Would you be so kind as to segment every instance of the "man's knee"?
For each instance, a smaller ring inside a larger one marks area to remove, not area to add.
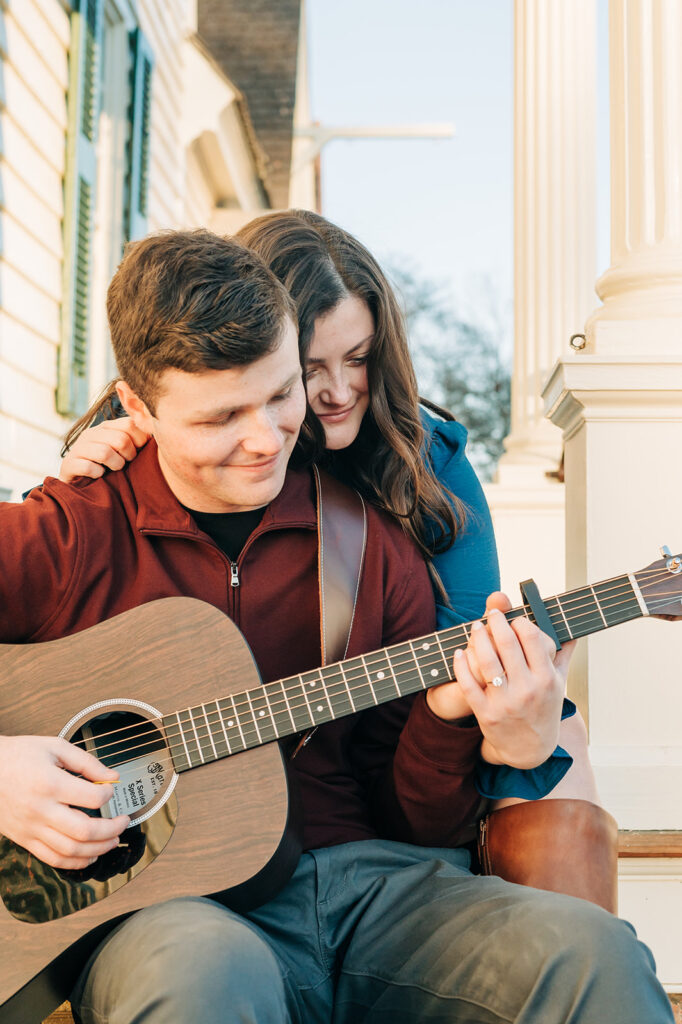
[[[110,1021],[123,1024],[131,1019],[155,1022],[172,1018],[200,1019],[204,1021],[228,1021],[226,1006],[230,1006],[239,1019],[250,1019],[244,1013],[253,1013],[253,1020],[283,1019],[284,989],[280,966],[271,948],[248,923],[212,900],[185,897],[139,911],[105,942],[90,969],[81,990],[76,989],[76,1002],[83,1002],[83,1020],[88,1020],[87,1007],[109,1014]]]
[[[599,1013],[607,1015],[601,1018],[628,1021],[668,1021],[669,1007],[655,975],[655,965],[649,949],[639,941],[631,925],[586,901],[548,893],[538,893],[518,916],[513,932],[517,941],[511,985],[515,990],[516,1008],[528,1010],[534,1006],[539,992],[552,993],[550,1001],[557,1008],[562,1005],[566,1013],[575,1013],[575,1019],[598,1019]]]

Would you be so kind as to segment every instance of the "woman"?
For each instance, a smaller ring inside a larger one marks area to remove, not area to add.
[[[420,405],[401,312],[389,282],[370,253],[351,235],[308,210],[266,214],[243,227],[236,237],[261,255],[295,300],[299,322],[299,342],[309,405],[300,448],[381,508],[398,518],[432,567],[439,629],[483,615],[487,598],[500,584],[490,515],[479,483],[465,456],[466,430],[459,424]],[[478,782],[482,794],[503,804],[546,795],[581,798],[599,803],[587,754],[584,726],[567,700],[561,736],[576,762],[561,748],[540,768],[522,771],[501,766],[481,766]],[[82,432],[99,414],[112,415],[113,385],[68,434],[60,477],[67,482],[77,476],[100,476],[106,468],[119,470],[145,440],[126,419],[109,421]]]

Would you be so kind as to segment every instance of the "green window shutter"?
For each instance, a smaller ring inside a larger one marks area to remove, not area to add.
[[[126,183],[124,209],[124,233],[126,241],[142,237],[147,231],[150,154],[151,104],[152,100],[152,77],[154,62],[153,53],[141,29],[137,28],[130,34],[131,62],[131,79]]]
[[[64,220],[63,224],[64,260],[61,334],[58,371],[57,409],[62,415],[81,415],[88,406],[88,348],[96,171],[96,146],[99,115],[102,16],[103,0],[79,0],[71,16],[71,43],[69,60],[68,115],[64,192]]]

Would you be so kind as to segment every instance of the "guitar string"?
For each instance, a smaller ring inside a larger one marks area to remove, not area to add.
[[[231,694],[205,702],[209,704],[224,700],[230,699],[234,707],[235,714],[239,714],[240,711],[247,710],[249,714],[251,710],[247,698],[238,702],[234,699],[239,697],[244,698],[246,694],[252,694],[257,697],[263,698],[265,686],[274,687],[287,681],[287,680],[279,680],[266,684],[262,684],[260,688],[253,688],[249,690],[234,694]],[[362,686],[366,687],[372,685],[368,678],[370,669],[380,664],[385,664],[387,656],[372,660],[371,655],[379,652],[370,652],[364,656],[358,656],[348,661],[359,662],[363,662],[352,667],[347,667],[347,672],[357,672],[359,669],[362,674],[363,678]],[[285,696],[277,697],[267,694],[266,697],[268,705],[271,710],[275,710],[279,713],[285,713],[288,707],[295,711],[308,708],[308,702],[304,699],[294,703]],[[464,646],[468,640],[467,631],[466,627],[470,624],[461,624],[441,631],[437,634],[441,641],[450,642],[455,639],[458,641],[457,646]],[[302,677],[305,675],[311,674],[316,677],[313,681],[317,684],[315,689],[321,688],[325,694],[327,689],[323,680],[318,679],[320,669],[311,669],[290,678],[288,682],[290,687],[299,686],[304,688],[302,692],[310,692],[312,697],[313,690],[309,691],[305,689],[305,683]],[[397,670],[397,676],[402,674],[400,666],[407,664],[413,671],[416,660],[413,652],[410,651],[400,652],[408,656],[401,661],[395,660],[401,656],[397,654],[394,659],[388,659],[391,663],[391,667]],[[113,736],[120,737],[121,734],[128,731],[132,732],[140,728],[144,723],[134,723],[130,725],[119,727],[109,732],[101,733],[97,738],[98,740]],[[550,619],[554,616],[555,620],[553,624],[559,626],[564,624],[562,618],[561,613],[557,614],[555,610],[550,613]],[[344,681],[336,679],[331,685],[340,686],[343,693],[346,689]],[[152,729],[145,733],[139,733],[135,738],[140,738],[145,735],[153,736],[158,730]],[[181,709],[177,712],[170,712],[170,714],[180,714],[189,713],[191,718],[191,707]],[[112,743],[98,748],[101,753],[105,752],[108,746],[113,746],[117,745],[117,740]],[[356,681],[351,681],[349,683],[349,688],[355,688],[356,693],[360,691]],[[526,609],[514,609],[518,618]],[[595,616],[594,605],[594,600],[592,597],[591,602],[591,614]],[[160,721],[168,715],[157,718],[147,719],[146,721]],[[75,741],[74,745],[85,745],[85,741]],[[333,668],[335,663],[331,665],[323,667],[328,671]],[[412,642],[418,645],[420,640],[426,639],[422,638],[417,638]],[[395,645],[398,647],[408,645],[410,641],[406,641],[402,644]],[[438,640],[433,645],[438,654]],[[482,616],[481,621],[487,624],[487,618]],[[388,684],[390,684],[390,676],[388,677]],[[454,636],[455,633],[459,633],[459,636]],[[445,638],[442,634],[448,634]],[[459,643],[462,639],[465,643]],[[281,686],[284,693],[284,685]],[[588,606],[586,601],[584,607]],[[625,604],[629,602],[619,602]],[[552,600],[547,598],[548,602]],[[609,607],[613,608],[614,604]],[[345,665],[349,664],[345,661]],[[615,590],[618,588],[611,588]]]
[[[262,700],[264,696],[264,686],[245,691],[241,694],[229,695],[229,698],[232,702],[234,713],[229,717],[239,720],[239,725],[251,731],[251,735],[246,739],[251,739],[255,737],[257,741],[256,746],[266,742],[270,742],[279,737],[275,723],[274,717],[275,709],[277,702],[271,702],[268,696],[266,699],[270,712],[269,717],[265,714],[262,719],[257,718],[253,713],[252,705],[249,699],[249,694]],[[204,723],[200,722],[195,722],[191,717],[191,709],[185,709],[190,715],[191,721],[183,724],[186,726],[191,724],[198,740],[202,740],[210,739],[212,727],[219,723],[224,731],[225,720],[223,717],[223,712],[219,707],[217,702],[228,699],[228,697],[223,697],[216,700],[206,702],[206,704],[216,704],[216,708],[209,712],[204,706]],[[397,670],[394,674],[398,693],[395,697],[387,695],[381,699],[378,703],[384,703],[389,699],[396,699],[401,696],[400,690],[397,680],[399,676],[408,675],[410,674],[415,675],[415,667],[417,667],[417,675],[423,680],[416,658],[413,653],[405,651],[408,656],[404,661],[394,663]],[[138,740],[146,736],[159,736],[159,730],[155,728],[141,732],[139,730],[150,722],[157,721],[161,723],[163,719],[157,718],[150,719],[114,730],[109,733],[100,734],[99,739],[112,735],[119,735],[125,732],[133,733],[129,738]],[[285,698],[279,701],[281,708],[277,710],[277,713],[288,714],[302,709],[306,711],[307,715],[310,715],[310,706],[309,701],[305,698],[296,703]],[[338,692],[345,696],[353,691],[357,694],[361,692],[361,688],[352,680],[343,681],[337,680],[330,685],[338,688]],[[263,724],[268,723],[275,731],[276,735],[269,740],[262,740],[258,724],[261,720]],[[329,688],[325,688],[324,684],[321,680],[317,687],[321,686],[333,720],[335,716],[332,708],[331,701],[336,694]],[[127,749],[126,754],[132,753],[136,750],[142,750],[149,746],[150,740]],[[295,727],[293,731],[289,735],[295,732],[315,724],[314,718],[311,717],[310,723],[306,722],[299,728]],[[99,756],[104,753],[108,747],[114,746],[118,743],[110,743],[98,748],[97,752]],[[369,680],[362,683],[362,685],[365,690],[369,687],[370,691],[374,693],[374,688]],[[246,708],[248,711],[248,719],[246,722],[241,719],[240,715]],[[235,696],[246,696],[247,699],[238,703],[234,699]],[[669,600],[660,598],[659,601],[663,607]],[[399,666],[407,664],[411,667],[405,670],[401,670]],[[275,686],[285,681],[281,680],[266,685]],[[126,761],[122,761],[117,764],[119,767],[130,762]],[[376,664],[383,663],[384,659],[374,661],[375,666]],[[232,752],[230,742],[226,740],[230,753]],[[75,741],[74,744],[80,746],[83,741]],[[303,680],[295,685],[303,687]],[[241,749],[249,749],[247,742]],[[240,741],[243,742],[243,735],[240,731]],[[190,735],[190,743],[196,742]],[[200,743],[196,743],[199,751],[201,749]],[[178,722],[181,733],[182,731],[182,724]],[[366,706],[368,707],[377,706],[373,703]],[[293,725],[293,714],[289,715]],[[391,683],[390,676],[387,681],[390,686]],[[235,726],[227,726],[230,728],[239,728]],[[237,739],[236,733],[232,741]],[[356,671],[361,666],[356,666]],[[302,689],[301,695],[302,697],[304,692]],[[196,705],[197,709],[202,705]],[[453,630],[459,627],[452,627]],[[424,685],[424,689],[429,688]],[[182,715],[182,711],[177,713]],[[318,695],[317,700],[321,699]],[[363,660],[359,658],[356,660]]]
[[[209,701],[205,703],[216,703],[220,700],[231,699],[236,712],[238,715],[237,706],[234,697],[244,697],[248,694],[252,694],[256,697],[263,697],[264,690],[264,686],[275,686],[279,684],[283,684],[286,680],[281,680],[266,684],[262,684],[261,687],[253,689],[225,697],[218,698],[214,701]],[[358,667],[366,676],[370,673],[364,671],[375,665],[385,662],[388,656],[384,654],[380,659],[370,660],[371,654],[376,654],[381,652],[369,652],[369,654],[364,656],[358,656],[348,661],[362,661],[364,665],[358,665],[353,669],[349,668],[349,671],[357,671]],[[441,640],[450,641],[454,639],[461,640],[462,636],[456,638],[453,634],[459,632],[463,634],[463,638],[467,640],[466,631],[466,627],[471,624],[466,623],[440,631],[437,635]],[[287,708],[291,708],[297,710],[301,708],[308,709],[308,703],[305,699],[294,705],[285,697],[274,702],[282,706],[277,708],[278,712],[282,712]],[[103,733],[99,735],[98,740],[112,735],[119,736],[124,732],[133,731],[139,728],[142,723],[133,723],[131,725],[120,727],[107,733]],[[398,675],[402,674],[400,671],[400,665],[416,663],[416,659],[412,651],[406,651],[408,658],[400,662],[397,661],[392,663],[392,667],[399,669]],[[320,670],[312,669],[292,677],[289,685],[304,686],[302,676],[310,673],[317,674]],[[552,602],[556,603],[560,608],[564,608],[570,615],[575,616],[576,608],[571,609],[565,601],[559,602],[558,597],[545,599],[548,604]],[[557,614],[555,610],[550,611],[549,607],[550,621],[554,615],[553,625],[561,627],[565,626],[561,612]],[[627,590],[632,590],[630,582],[621,578],[613,578],[619,580],[619,586],[611,588],[611,593],[615,593],[620,589]],[[590,615],[595,615],[595,601],[592,595],[588,601],[583,602],[582,608],[590,608]],[[622,605],[632,603],[633,597],[629,596],[627,601],[623,601],[616,603],[611,603],[606,610],[609,611]],[[248,696],[246,700],[242,700],[238,707],[240,711],[246,709],[250,712]],[[513,609],[507,614],[511,616],[514,611],[517,617],[524,613],[525,608]],[[191,715],[192,708],[184,708],[177,712],[177,714],[182,714],[186,712]],[[320,680],[318,684],[326,695],[325,681]],[[269,695],[266,699],[271,712],[274,706],[270,703]],[[415,638],[412,643],[417,644],[422,640],[427,638]],[[157,721],[161,722],[162,718],[156,717],[145,721]],[[666,595],[665,599],[659,598],[664,604],[668,603],[669,597]],[[148,731],[147,735],[153,735],[157,730],[153,729]],[[576,588],[576,590],[568,593],[576,593],[581,590],[590,588]],[[84,745],[84,741],[75,741],[74,745]],[[365,687],[372,684],[368,680],[362,684]],[[99,748],[102,753],[106,750],[107,744],[103,747]],[[345,684],[342,684],[342,692],[346,689]],[[407,645],[411,642],[406,640],[403,644]],[[327,669],[331,669],[334,665],[326,666]],[[660,572],[664,575],[667,574],[665,570]],[[481,621],[486,622],[486,618],[482,617]],[[292,683],[299,678],[300,682]],[[380,650],[386,651],[386,647]],[[356,686],[356,692],[360,691]],[[144,734],[138,734],[137,738]],[[107,745],[110,746],[115,745],[115,743]],[[219,708],[217,713],[221,714]],[[176,712],[172,712],[169,714],[176,714]],[[412,668],[406,671],[413,671]],[[459,644],[459,646],[464,646],[464,644]],[[338,680],[335,685],[339,685]],[[254,716],[254,721],[258,720]],[[594,586],[600,586],[599,583]],[[199,705],[194,708],[198,709]],[[400,644],[398,646],[404,646]]]
[[[240,722],[248,731],[250,728],[250,735],[246,737],[246,742],[244,742],[244,736],[241,731],[233,737],[233,741],[238,739],[243,745],[238,749],[233,749],[227,740],[228,749],[226,754],[213,756],[212,752],[206,757],[193,764],[191,756],[188,760],[189,767],[194,768],[199,767],[203,764],[208,763],[212,763],[225,757],[233,755],[255,747],[263,746],[287,735],[294,735],[293,731],[287,734],[278,735],[275,729],[275,735],[266,740],[262,739],[259,731],[256,725],[257,720],[252,716],[249,723]],[[218,712],[216,719],[211,723],[206,715],[205,720],[206,724],[196,723],[195,728],[197,739],[210,739],[211,731],[211,725],[215,725],[217,722],[221,722],[220,712]],[[176,768],[172,757],[172,753],[168,748],[167,744],[164,742],[164,755],[157,758],[157,763],[162,767]],[[127,749],[126,754],[137,750],[141,750],[148,747],[149,741]],[[124,759],[124,760],[116,763],[113,767],[120,768],[136,759]],[[314,719],[294,731],[296,731],[302,731],[316,724]],[[190,743],[196,743],[197,749],[201,757],[201,748],[200,743],[190,737]],[[303,702],[296,707],[299,708],[308,708],[307,703]],[[376,706],[375,704],[371,704],[366,707],[359,710],[366,710],[367,708]],[[396,699],[401,695],[399,692],[395,697],[389,699]],[[158,730],[151,730],[152,733],[158,734]],[[253,690],[248,693],[257,693],[258,691]],[[272,719],[272,727],[275,728],[274,724],[274,719]],[[248,742],[255,738],[255,743]],[[332,721],[336,717],[332,714]],[[214,745],[211,743],[212,749],[215,749]],[[419,686],[417,690],[412,692],[419,692]],[[169,756],[164,756],[166,751]],[[402,696],[406,696],[409,694],[402,694]],[[324,724],[323,721],[317,724]],[[216,712],[211,712],[211,714],[216,714]],[[267,718],[262,721],[267,722]],[[132,727],[126,727],[127,730]],[[198,736],[201,731],[201,737]],[[134,739],[139,737],[130,737]],[[234,718],[238,718],[235,714]],[[142,725],[146,723],[139,723]],[[163,748],[157,748],[160,750]],[[155,720],[160,721],[160,719]]]

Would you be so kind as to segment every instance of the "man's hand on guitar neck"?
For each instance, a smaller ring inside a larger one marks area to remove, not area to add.
[[[431,688],[426,695],[431,711],[448,721],[471,713],[475,715],[484,737],[481,749],[481,758],[493,764],[505,764],[519,768],[532,768],[544,762],[553,752],[557,744],[568,666],[575,644],[568,643],[557,653],[551,640],[534,624],[524,617],[509,623],[503,613],[512,607],[506,595],[496,593],[489,597],[486,609],[487,627],[482,623],[474,624],[466,652],[458,651],[454,663],[456,682]],[[469,710],[461,710],[465,701]]]
[[[1,736],[0,741],[0,833],[28,850],[47,864],[60,869],[81,869],[117,845],[119,836],[130,821],[125,815],[110,819],[90,816],[78,808],[99,809],[111,799],[113,792],[111,784],[118,776],[88,753],[63,739],[33,736]]]

